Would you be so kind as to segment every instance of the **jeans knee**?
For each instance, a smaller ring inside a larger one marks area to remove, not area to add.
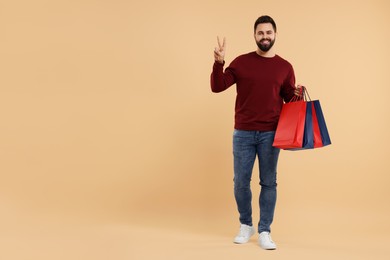
[[[262,181],[258,184],[260,184],[262,188],[271,189],[276,189],[277,185],[277,182],[276,181],[272,181],[264,182],[266,181]]]
[[[237,190],[249,189],[250,187],[250,182],[251,180],[247,181],[249,180],[243,180],[236,178],[234,178],[234,189]]]

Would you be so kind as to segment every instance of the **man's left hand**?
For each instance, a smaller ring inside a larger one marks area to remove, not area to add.
[[[298,84],[294,91],[294,93],[296,96],[300,96],[300,98],[303,94],[303,90],[302,88],[303,86]]]

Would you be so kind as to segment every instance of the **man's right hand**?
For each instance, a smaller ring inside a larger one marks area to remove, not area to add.
[[[224,36],[222,46],[219,37],[217,37],[218,44],[218,48],[217,46],[214,51],[214,55],[215,61],[219,62],[219,63],[223,64],[224,60],[225,53],[226,47],[226,40]]]

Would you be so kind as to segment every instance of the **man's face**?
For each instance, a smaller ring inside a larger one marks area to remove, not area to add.
[[[261,51],[266,52],[270,50],[274,44],[275,40],[275,33],[271,23],[262,23],[257,25],[254,37],[257,44],[257,45]]]

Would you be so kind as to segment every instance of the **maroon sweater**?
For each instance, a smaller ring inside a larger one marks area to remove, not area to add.
[[[215,61],[211,77],[211,88],[213,92],[222,92],[234,84],[236,85],[237,94],[235,106],[235,129],[243,130],[272,131],[276,130],[277,125],[283,102],[287,102],[294,96],[295,82],[295,77],[292,65],[287,61],[277,55],[271,58],[266,58],[258,55],[255,51],[238,57],[223,71],[223,65]]]

